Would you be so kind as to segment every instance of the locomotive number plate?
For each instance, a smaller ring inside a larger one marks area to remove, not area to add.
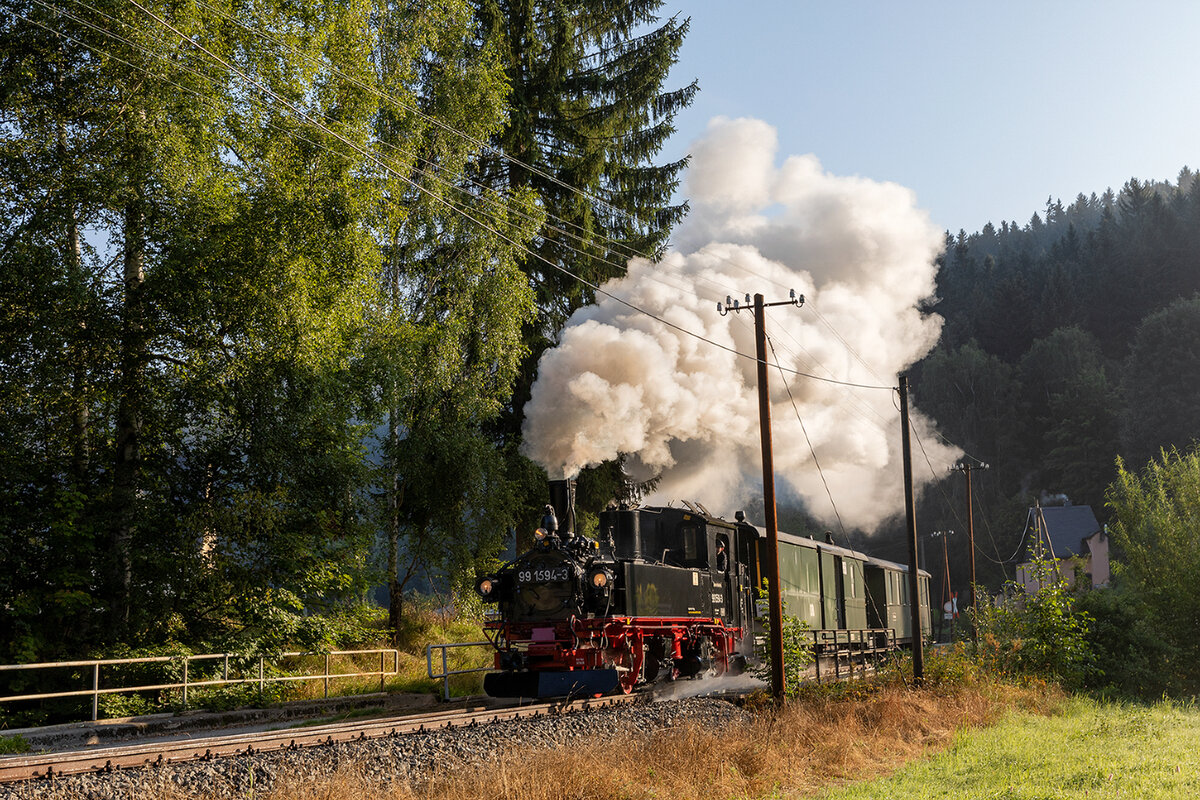
[[[565,566],[554,568],[548,568],[526,569],[518,572],[518,581],[521,583],[540,582],[554,582],[565,581],[570,578],[570,570]]]

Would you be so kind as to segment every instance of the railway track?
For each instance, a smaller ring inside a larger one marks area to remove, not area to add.
[[[456,727],[466,727],[496,721],[568,714],[611,706],[647,701],[647,695],[620,695],[573,701],[562,701],[515,707],[493,708],[480,707],[414,715],[396,716],[249,733],[201,735],[189,740],[159,741],[150,740],[123,746],[106,746],[36,755],[7,756],[0,758],[0,785],[76,775],[106,773],[155,765],[167,765],[376,739]]]

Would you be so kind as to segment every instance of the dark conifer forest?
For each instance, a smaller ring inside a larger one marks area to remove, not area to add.
[[[1117,458],[1136,473],[1165,448],[1188,449],[1200,430],[1200,183],[1186,166],[1173,184],[1130,179],[1120,190],[1078,195],[1069,205],[1053,197],[1024,224],[1003,221],[969,234],[948,235],[929,309],[945,317],[945,326],[938,347],[911,370],[915,405],[936,420],[942,435],[991,468],[974,474],[977,565],[980,580],[997,589],[1012,573],[1028,509],[1035,503],[1090,505],[1102,523],[1110,520],[1105,491],[1117,476]],[[968,576],[965,510],[964,477],[956,473],[941,478],[924,493],[918,515],[919,531],[956,530],[950,540],[952,581],[965,589]]]

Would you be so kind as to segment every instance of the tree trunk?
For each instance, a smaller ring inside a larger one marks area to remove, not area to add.
[[[78,221],[78,205],[74,189],[74,166],[68,162],[70,157],[65,123],[59,118],[57,129],[56,154],[64,186],[64,198],[66,217],[66,231],[63,254],[70,287],[74,295],[71,309],[78,314],[77,330],[73,331],[70,346],[72,368],[71,417],[71,456],[72,474],[77,488],[85,481],[90,459],[88,439],[89,423],[85,341],[87,333],[86,296],[88,288],[85,284],[82,268],[82,247]],[[62,92],[55,72],[55,93]]]
[[[121,636],[128,628],[133,570],[131,546],[139,517],[141,457],[141,432],[143,424],[147,343],[144,302],[145,215],[142,172],[145,150],[136,121],[126,133],[130,165],[130,197],[123,210],[123,291],[122,322],[114,478],[115,522],[112,540],[114,584],[113,611],[115,634]]]
[[[404,485],[397,468],[395,454],[399,445],[398,414],[397,409],[390,409],[389,414],[388,468],[390,483],[387,495],[388,571],[389,602],[388,615],[388,627],[391,632],[393,646],[398,646],[398,633],[403,611],[403,588],[399,576],[400,507],[403,501]]]

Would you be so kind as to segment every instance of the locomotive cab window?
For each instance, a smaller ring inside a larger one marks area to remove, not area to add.
[[[678,565],[690,568],[707,568],[707,543],[705,539],[705,529],[704,525],[687,524],[680,526],[679,531],[680,549],[674,553]]]

